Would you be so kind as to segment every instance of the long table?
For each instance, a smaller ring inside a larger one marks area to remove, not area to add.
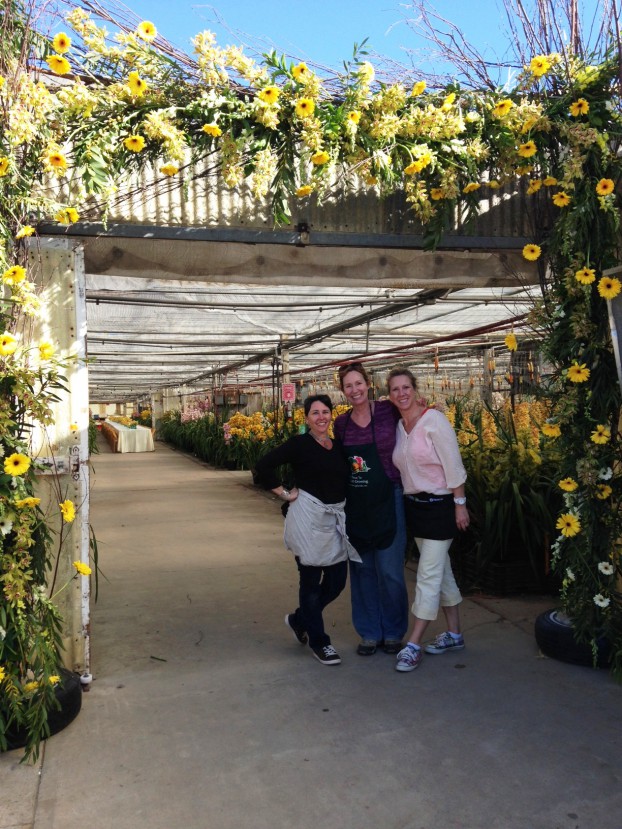
[[[111,421],[106,421],[102,427],[102,431],[113,450],[120,453],[141,452],[154,451],[155,449],[152,432],[149,427],[138,425],[134,428],[130,428],[122,424]]]

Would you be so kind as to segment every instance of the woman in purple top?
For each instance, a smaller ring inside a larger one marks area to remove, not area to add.
[[[335,419],[334,430],[344,447],[350,466],[350,473],[346,495],[346,522],[348,537],[360,555],[362,563],[350,561],[350,576],[353,624],[361,639],[356,652],[365,656],[374,654],[378,647],[383,647],[386,653],[398,653],[408,626],[408,596],[404,576],[406,537],[402,488],[399,473],[392,461],[399,413],[389,401],[369,401],[370,380],[362,364],[355,362],[343,366],[339,370],[340,386],[353,409]]]

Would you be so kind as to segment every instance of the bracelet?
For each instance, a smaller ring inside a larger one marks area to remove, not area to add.
[[[453,498],[455,504],[460,506],[465,505],[467,501],[466,497],[454,497],[454,500]]]

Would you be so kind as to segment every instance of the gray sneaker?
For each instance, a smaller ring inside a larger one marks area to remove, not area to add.
[[[424,647],[425,652],[429,654],[439,654],[451,651],[462,650],[465,646],[464,640],[461,635],[459,639],[455,639],[449,632],[445,631],[437,636],[433,642]]]
[[[395,667],[396,670],[400,672],[408,672],[417,668],[421,662],[423,657],[423,653],[420,649],[416,649],[412,647],[406,646],[397,655],[397,661]]]

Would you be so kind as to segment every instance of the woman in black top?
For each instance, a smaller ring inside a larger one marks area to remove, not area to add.
[[[341,593],[346,583],[348,558],[361,561],[358,555],[349,543],[345,531],[345,494],[349,471],[340,443],[329,436],[332,414],[332,403],[328,395],[313,395],[305,400],[304,407],[308,432],[293,437],[261,458],[256,467],[257,478],[262,485],[288,502],[284,534],[285,546],[294,553],[299,572],[299,606],[294,613],[286,615],[285,622],[301,645],[308,643],[315,657],[324,665],[338,665],[341,660],[324,628],[322,610]],[[279,483],[276,469],[288,463],[293,469],[295,485],[290,492]]]

